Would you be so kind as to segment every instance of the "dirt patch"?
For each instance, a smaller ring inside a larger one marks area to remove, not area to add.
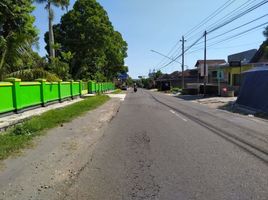
[[[193,100],[191,101],[193,102],[208,106],[208,107],[213,108],[222,109],[227,108],[225,109],[233,107],[232,106],[235,102],[237,98],[235,97],[211,97],[209,98],[205,98]]]

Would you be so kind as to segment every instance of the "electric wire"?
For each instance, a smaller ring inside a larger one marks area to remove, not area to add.
[[[256,0],[248,0],[243,4],[241,5],[237,8],[233,10],[229,13],[225,15],[225,16],[220,19],[222,20],[220,21],[229,19],[233,16],[238,13],[243,11],[244,9],[248,9],[249,5],[250,7],[252,3],[253,4]],[[215,26],[219,24],[219,21],[217,21],[213,23],[209,26],[205,28],[207,29],[208,30]],[[201,31],[197,33],[189,38],[186,39],[189,40],[190,40],[198,35],[202,34],[205,31]]]
[[[192,34],[202,26],[209,22],[212,19],[216,16],[220,14],[222,12],[233,3],[237,0],[229,0],[226,2],[217,9],[207,17],[203,20],[197,25],[191,29],[187,32],[186,31],[185,37],[190,36]]]
[[[240,11],[239,13],[235,15],[230,15],[233,13],[238,10],[234,10],[228,14],[224,17],[225,21],[218,23],[218,22],[211,25],[207,32],[207,34],[209,34],[231,23],[236,20],[253,11],[267,3],[268,3],[268,0],[264,0],[248,8],[254,1],[250,0],[248,0],[245,5],[238,8]],[[220,41],[218,41],[207,47],[209,47],[220,43],[237,37],[241,35],[243,35],[264,25],[268,23],[268,22],[259,25],[245,31],[239,33],[224,39]],[[201,43],[197,43],[203,38],[204,34],[195,41],[195,42],[188,46],[184,52],[185,53],[189,51],[192,47]],[[256,21],[266,16],[267,16],[267,14],[262,16],[244,24],[237,27],[231,31],[236,30]],[[182,56],[182,52],[172,60],[158,68],[162,69],[166,67],[175,61]],[[209,40],[215,39],[228,33],[229,32],[225,32],[216,36]],[[229,5],[227,3],[233,2],[229,0],[222,6],[227,5]],[[209,16],[203,21],[205,22],[205,20],[209,20]],[[196,28],[198,28],[197,31],[199,28],[199,24]],[[213,12],[210,16],[213,16]],[[175,46],[177,46],[178,42],[177,42]],[[188,54],[193,52],[193,51],[188,53]]]
[[[191,35],[193,30],[196,29],[198,30],[200,27],[208,22],[216,16],[220,14],[223,10],[230,6],[230,5],[236,1],[237,0],[229,0],[222,5],[206,18],[203,20],[202,21],[199,25],[197,25],[187,32],[185,35]],[[176,43],[171,49],[168,53],[167,56],[171,56],[170,55],[174,50],[176,47],[180,42],[180,40],[176,42]],[[158,67],[160,65],[167,59],[163,58],[156,66]],[[175,53],[176,52],[174,52],[171,57],[173,57]]]
[[[268,3],[268,0],[265,0],[261,2],[242,12],[235,16],[230,19],[229,19],[217,26],[212,28],[212,29],[207,31],[208,34],[213,32],[221,28],[234,21],[251,12],[254,10],[255,10],[261,6],[267,3]]]
[[[210,41],[222,36],[223,36],[230,33],[231,32],[232,32],[241,28],[248,25],[261,19],[267,16],[268,16],[268,14],[264,14],[266,15],[262,15],[261,17],[255,18],[255,19],[243,24],[239,26],[226,31],[227,32],[224,32],[211,38],[207,39],[207,41]],[[200,43],[195,44],[198,45],[202,43]]]
[[[268,22],[267,22],[265,23],[264,23],[249,29],[234,35],[228,37],[224,39],[220,40],[208,45],[207,47],[209,47],[214,46],[223,42],[225,42],[229,40],[236,39],[239,37],[241,37],[246,34],[254,30],[258,30],[258,29],[263,27],[264,25],[268,24]],[[188,55],[190,54],[204,49],[204,47],[201,47],[201,48],[193,50],[193,51],[188,52],[187,56]]]

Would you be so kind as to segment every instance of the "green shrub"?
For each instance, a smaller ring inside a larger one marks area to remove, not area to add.
[[[181,88],[177,87],[173,87],[172,89],[171,87],[171,92],[174,92],[172,93],[177,92],[175,93],[180,92],[183,90]]]

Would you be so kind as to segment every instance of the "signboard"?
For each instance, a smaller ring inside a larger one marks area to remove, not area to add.
[[[128,74],[124,73],[123,74],[119,74],[118,77],[119,79],[124,80],[125,80],[129,77]]]
[[[200,66],[201,74],[202,78],[204,76],[208,76],[208,66],[206,63],[206,70],[205,72],[204,65],[205,64],[201,64]]]
[[[223,80],[224,78],[224,71],[222,70],[217,70],[217,79],[219,80]]]

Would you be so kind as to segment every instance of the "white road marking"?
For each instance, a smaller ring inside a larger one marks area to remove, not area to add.
[[[178,117],[184,121],[187,122],[187,119],[183,118],[183,117],[173,110],[170,110],[170,112]]]

